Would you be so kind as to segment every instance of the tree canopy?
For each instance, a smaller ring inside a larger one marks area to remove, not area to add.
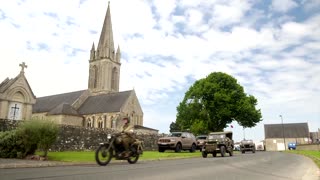
[[[180,127],[180,130],[190,129],[194,134],[201,134],[211,132],[222,131],[227,125],[233,121],[237,121],[242,127],[253,127],[262,120],[261,111],[256,109],[257,100],[254,96],[245,94],[243,87],[239,84],[235,78],[225,73],[219,72],[213,72],[205,78],[197,81],[193,84],[185,94],[183,101],[177,106],[177,115],[175,124],[170,124],[175,127]]]

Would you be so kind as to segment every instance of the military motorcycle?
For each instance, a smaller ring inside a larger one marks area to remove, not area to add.
[[[125,150],[125,149],[122,144],[122,133],[117,133],[117,134],[110,135],[109,133],[107,137],[108,141],[100,144],[98,148],[95,153],[95,159],[97,163],[101,166],[105,166],[110,162],[113,157],[117,160],[127,160],[129,164],[133,164],[137,162],[140,156],[143,152],[142,141],[135,139],[134,143],[131,144],[130,147],[129,155],[126,155]]]

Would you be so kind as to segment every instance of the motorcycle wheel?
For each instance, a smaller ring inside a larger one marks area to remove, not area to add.
[[[97,149],[95,153],[95,157],[97,164],[99,164],[101,166],[106,166],[111,160],[113,156],[113,150],[114,149],[110,148],[108,153],[107,149],[108,149],[107,145],[100,145],[98,149]]]
[[[131,156],[127,159],[128,163],[133,164],[135,164],[138,160],[140,155],[138,154],[134,156]]]

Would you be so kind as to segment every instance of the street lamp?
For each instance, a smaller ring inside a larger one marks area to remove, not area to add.
[[[284,147],[286,151],[286,145],[284,132],[284,128],[283,119],[282,115],[279,115],[280,119],[281,117],[282,128],[282,132],[284,143]]]

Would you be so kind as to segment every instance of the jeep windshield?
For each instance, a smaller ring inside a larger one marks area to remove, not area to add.
[[[171,133],[167,136],[170,137],[181,137],[181,134],[183,133]]]
[[[204,140],[208,137],[204,136],[198,136],[196,137],[197,141],[199,139]]]
[[[210,140],[213,139],[220,139],[225,138],[225,134],[212,134],[208,136],[209,141]]]

